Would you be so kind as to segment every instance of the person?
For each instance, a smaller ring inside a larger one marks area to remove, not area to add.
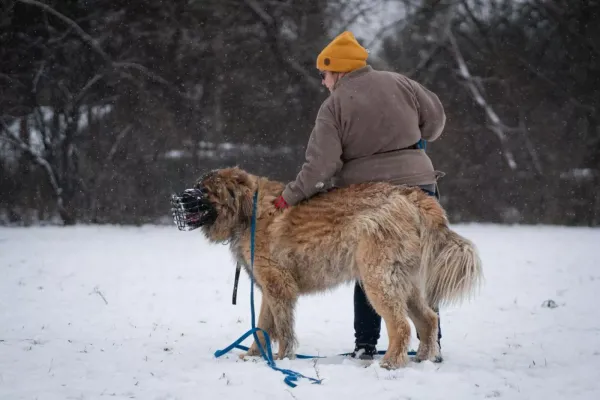
[[[279,210],[295,205],[321,191],[331,181],[334,188],[369,181],[386,181],[392,184],[418,186],[426,192],[439,198],[436,181],[442,174],[434,170],[431,160],[422,148],[421,143],[435,140],[441,135],[446,119],[444,108],[436,94],[400,73],[376,70],[367,63],[368,51],[358,43],[351,31],[344,31],[328,44],[317,57],[316,65],[321,75],[322,83],[329,89],[330,94],[320,107],[305,153],[306,159],[294,181],[287,184],[281,194],[273,203]],[[381,318],[371,306],[359,282],[356,282],[354,290],[354,315],[355,347],[351,355],[363,359],[372,359],[375,354],[381,328]],[[441,338],[441,330],[438,336],[438,344]]]

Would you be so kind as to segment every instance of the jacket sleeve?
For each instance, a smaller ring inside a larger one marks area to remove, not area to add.
[[[411,81],[415,91],[419,112],[419,126],[422,138],[428,141],[435,141],[441,134],[445,125],[446,119],[444,108],[438,96],[417,82]]]
[[[291,206],[295,205],[301,201],[312,196],[320,190],[328,180],[334,176],[341,168],[343,164],[341,159],[342,153],[341,133],[339,131],[330,101],[326,101],[321,107],[318,113],[313,130],[310,136],[305,155],[306,160],[296,178],[293,182],[288,183],[282,194],[285,201]]]

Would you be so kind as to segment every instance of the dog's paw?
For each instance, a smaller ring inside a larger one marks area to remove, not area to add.
[[[404,365],[400,364],[402,363],[393,362],[390,360],[382,360],[379,364],[380,367],[387,370],[395,370],[403,367]]]
[[[245,360],[251,357],[255,357],[260,355],[260,352],[258,348],[253,346],[251,347],[250,347],[248,351],[244,353],[241,353],[239,356],[240,359]]]
[[[278,352],[275,359],[282,360],[286,358],[292,360],[296,358],[296,354],[292,351],[287,351],[285,352]]]
[[[407,356],[402,356],[395,358],[389,357],[385,357],[384,355],[384,357],[380,362],[379,364],[381,368],[389,370],[393,370],[404,367],[408,364],[408,360],[409,361]]]
[[[414,361],[418,363],[425,361],[430,361],[434,363],[442,363],[443,359],[440,353],[439,347],[437,345],[431,347],[420,345],[416,355],[415,354]]]
[[[414,360],[416,363],[420,363],[424,361],[430,361],[434,363],[442,363],[443,361],[443,357],[440,355],[436,355],[428,358],[421,358],[415,357]]]

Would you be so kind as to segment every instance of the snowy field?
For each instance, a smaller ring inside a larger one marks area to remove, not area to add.
[[[375,363],[365,368],[336,354],[353,350],[352,290],[349,285],[299,301],[296,323],[300,353],[332,356],[320,360],[278,360],[278,365],[324,380],[320,386],[301,379],[296,389],[285,386],[282,373],[271,370],[261,361],[240,361],[237,350],[217,360],[212,355],[242,335],[249,327],[249,280],[243,272],[236,307],[230,303],[235,268],[225,246],[207,246],[199,232],[180,232],[174,227],[72,227],[0,228],[0,399],[147,399],[151,400],[184,399],[382,399],[600,399],[600,229],[545,227],[502,227],[490,225],[462,225],[454,228],[478,244],[484,263],[486,283],[476,299],[462,306],[441,310],[444,364],[414,363],[396,372],[382,369]],[[556,307],[541,306],[546,300],[554,300]],[[387,347],[385,329],[379,347]],[[412,346],[418,344],[414,331]]]

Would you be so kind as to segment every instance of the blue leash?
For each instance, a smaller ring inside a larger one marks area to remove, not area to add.
[[[216,351],[213,355],[218,358],[235,348],[241,349],[247,351],[247,347],[240,345],[248,336],[252,335],[258,346],[262,358],[266,361],[268,366],[274,370],[281,372],[285,375],[284,382],[292,388],[298,386],[294,383],[300,378],[307,378],[315,384],[320,384],[322,380],[304,376],[298,372],[277,367],[274,360],[270,343],[270,338],[267,332],[260,328],[256,327],[255,320],[254,297],[254,281],[253,270],[255,242],[256,220],[256,211],[258,194],[258,190],[254,193],[253,202],[253,207],[250,232],[250,253],[251,251],[250,270],[251,286],[250,293],[251,315],[251,329],[230,345],[224,349]],[[263,346],[257,335],[259,331],[263,333],[266,343],[266,350]],[[298,358],[314,358],[306,356],[295,356]]]

